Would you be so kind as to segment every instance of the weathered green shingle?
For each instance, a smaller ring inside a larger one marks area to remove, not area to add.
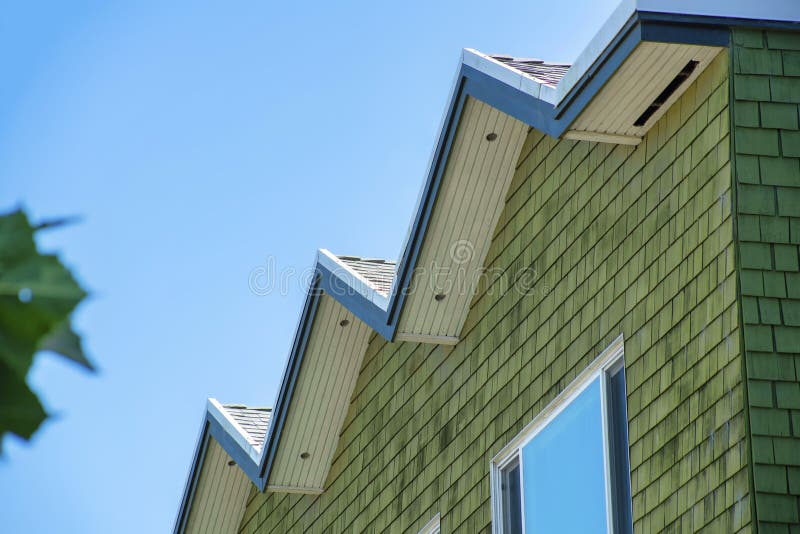
[[[750,114],[752,97],[745,92],[736,95],[732,104],[734,125],[748,128],[735,128],[734,139],[735,154],[750,155],[755,151],[746,145],[755,139],[780,140],[779,153],[759,157],[760,186],[752,186],[752,170],[744,167],[736,172],[736,187],[739,195],[751,196],[750,200],[738,203],[739,214],[748,214],[760,210],[760,237],[754,232],[738,232],[738,267],[742,294],[759,294],[759,276],[765,298],[759,298],[759,321],[754,323],[752,298],[742,297],[742,313],[745,318],[744,337],[748,391],[756,514],[759,532],[791,532],[800,530],[800,494],[793,466],[800,464],[800,416],[800,377],[797,366],[800,361],[800,307],[800,252],[791,232],[800,213],[800,135],[797,130],[800,99],[800,79],[791,77],[798,74],[798,53],[790,51],[800,49],[800,32],[764,32],[759,39],[754,32],[735,31],[733,43],[741,65],[736,70],[749,73],[743,81],[739,81],[740,74],[734,73],[734,86],[760,87],[759,99],[763,100],[763,84],[769,83],[771,102],[760,102],[760,134],[754,134]],[[782,58],[782,77],[778,71],[777,56]],[[767,62],[760,65],[750,64],[759,61]],[[737,111],[743,105],[746,111]]]
[[[795,186],[800,188],[800,159],[785,157],[760,157],[760,174],[762,183],[768,185]]]
[[[794,104],[765,102],[760,104],[760,126],[773,129],[798,129],[798,106]],[[741,112],[736,111],[736,123],[742,126],[751,126],[750,121],[741,122],[738,117]],[[755,104],[753,102],[744,102],[737,103],[736,107],[745,106],[747,110]]]
[[[783,62],[780,50],[767,50],[751,48],[737,47],[734,56],[734,72],[746,74],[783,74]]]
[[[774,215],[776,210],[774,188],[757,185],[742,184],[739,188],[738,195],[738,201],[739,213],[746,214],[769,215]]]
[[[781,141],[782,156],[796,158],[800,157],[800,132],[788,130],[784,130],[780,132]],[[797,91],[800,91],[799,87]]]
[[[775,192],[778,206],[778,215],[789,217],[800,217],[800,188],[790,188],[778,187]]]
[[[783,74],[789,76],[800,76],[800,52],[792,52],[784,50],[782,53],[783,57]]]
[[[798,258],[798,247],[795,245],[786,245],[776,244],[772,246],[774,253],[774,269],[780,271],[799,271]]]
[[[770,89],[769,78],[755,75],[740,75],[735,77],[734,82],[735,97],[739,100],[762,101],[770,101]]]
[[[735,137],[742,147],[736,150],[742,154],[776,156],[780,155],[779,140],[779,131],[760,128],[753,128],[737,127],[735,130]]]
[[[768,298],[759,298],[758,301],[760,322],[767,325],[781,324],[781,319],[780,302],[778,299]],[[753,346],[752,350],[763,350]],[[768,330],[768,334],[771,338],[771,330]],[[771,350],[771,340],[770,338],[769,343]]]
[[[756,48],[760,49],[764,47],[764,36],[763,32],[756,30],[738,30],[733,35],[733,42],[740,47]]]
[[[754,235],[745,235],[740,231],[739,235],[742,240],[753,240],[757,241],[761,239],[767,243],[786,243],[790,242],[790,220],[785,217],[772,217],[762,216],[759,221],[760,225],[760,233],[758,236]]]
[[[775,76],[769,78],[770,84],[770,88],[771,100],[774,102],[782,102],[796,104],[798,103],[797,96],[798,92],[800,92],[800,78]]]
[[[797,32],[781,31],[774,31],[766,32],[766,37],[769,48],[779,50],[800,50],[800,36]],[[737,34],[741,32],[738,29]]]

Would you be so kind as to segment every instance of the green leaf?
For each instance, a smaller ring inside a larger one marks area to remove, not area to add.
[[[45,419],[47,415],[36,395],[29,388],[25,381],[21,379],[15,374],[0,364],[0,437],[7,432],[11,432],[25,439],[29,439]]]
[[[35,230],[24,213],[18,210],[5,215],[0,215],[0,441],[6,432],[14,433],[28,440],[47,416],[35,393],[28,388],[26,378],[36,350],[50,350],[89,369],[93,369],[83,351],[80,338],[73,332],[69,315],[87,294],[56,256],[39,254],[34,239]],[[39,226],[48,228],[67,223],[65,221],[53,221]]]
[[[41,221],[35,225],[34,230],[36,231],[48,229],[60,228],[78,223],[82,221],[82,217],[78,216],[67,216],[53,219],[49,219]]]
[[[22,211],[18,210],[6,215],[0,216],[0,271],[7,267],[8,263],[16,259],[28,257],[36,254],[36,248],[33,236],[33,230],[25,214]]]
[[[38,347],[41,339],[69,317],[70,313],[85,296],[84,292],[66,269],[55,256],[33,255],[15,262],[11,268],[0,271],[0,337],[6,342],[0,345],[0,361],[4,362],[22,378],[31,364],[33,354]]]
[[[45,350],[57,353],[91,371],[95,370],[83,351],[81,339],[72,329],[69,321],[64,321],[42,339],[39,346],[39,350]]]

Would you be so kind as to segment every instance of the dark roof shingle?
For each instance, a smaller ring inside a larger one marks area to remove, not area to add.
[[[396,262],[380,259],[364,258],[352,256],[341,256],[337,255],[337,258],[364,278],[375,290],[388,297],[395,276],[396,268]]]
[[[528,58],[516,58],[511,56],[495,54],[490,54],[490,57],[510,67],[523,73],[541,83],[555,87],[563,77],[571,65],[565,64],[547,63],[540,59]]]
[[[272,409],[263,407],[250,407],[239,404],[226,404],[222,406],[228,413],[245,431],[248,435],[246,436],[250,442],[254,444],[256,448],[260,450],[264,442],[272,415]]]

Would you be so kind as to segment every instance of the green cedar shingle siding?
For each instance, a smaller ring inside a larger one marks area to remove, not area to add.
[[[486,261],[488,270],[471,305],[460,343],[452,349],[407,343],[387,343],[376,335],[369,345],[323,496],[251,492],[241,532],[416,532],[437,513],[441,513],[442,532],[491,532],[489,460],[621,333],[625,335],[633,512],[636,532],[749,532],[751,512],[740,323],[736,280],[729,116],[729,54],[723,51],[637,147],[553,139],[533,130],[529,133]],[[760,463],[772,470],[790,460],[790,450],[777,448],[777,436],[790,434],[790,412],[798,430],[797,412],[771,404],[773,396],[760,381],[751,394],[752,410],[766,410],[759,431],[766,435],[756,451]],[[759,215],[776,218],[775,188],[751,179],[754,196],[742,196],[758,232]],[[765,379],[795,378],[794,357],[769,354],[756,363]],[[779,131],[747,130],[757,154],[780,155]],[[769,78],[753,75],[746,96],[769,102]],[[763,348],[772,350],[771,326],[754,324],[749,336]],[[778,511],[789,490],[775,481],[764,505]],[[757,270],[747,284],[764,297],[767,283]],[[758,302],[748,302],[747,317],[759,317]],[[749,128],[755,127],[753,107],[743,113]],[[781,394],[782,402],[797,402],[797,391]],[[776,223],[771,231],[792,236],[791,231]],[[753,174],[760,172],[758,165],[748,160]],[[796,493],[800,480],[789,480]]]
[[[756,511],[759,533],[800,533],[800,271],[800,133],[797,128],[800,98],[800,33],[735,31],[733,57],[736,189],[738,198],[737,232],[746,358]]]

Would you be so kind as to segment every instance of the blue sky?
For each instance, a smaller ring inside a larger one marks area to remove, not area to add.
[[[92,294],[74,316],[99,373],[91,376],[51,356],[39,355],[29,379],[53,415],[29,445],[7,438],[0,466],[0,497],[4,532],[168,532],[172,527],[208,395],[229,403],[272,404],[302,303],[303,272],[320,246],[342,254],[394,258],[398,255],[427,166],[462,47],[571,62],[617,4],[613,0],[585,0],[571,2],[458,2],[349,3],[233,2],[22,2],[6,6],[0,22],[0,211],[23,205],[36,218],[80,214],[84,222],[40,236],[43,249],[59,252]],[[291,274],[287,291],[253,292],[248,279],[265,268]]]

